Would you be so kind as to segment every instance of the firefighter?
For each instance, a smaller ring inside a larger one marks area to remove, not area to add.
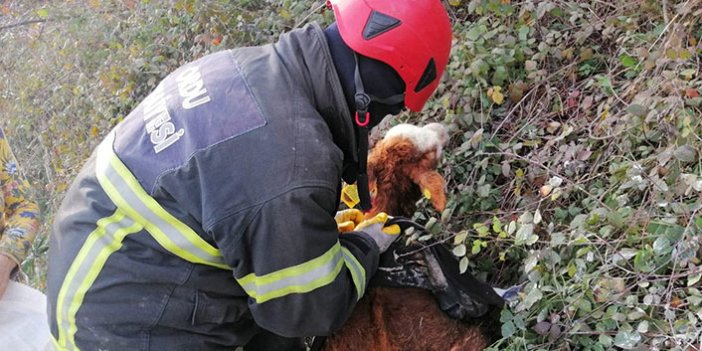
[[[379,255],[398,237],[396,228],[385,226],[385,213],[363,222],[354,216],[355,231],[340,235],[335,219],[342,179],[357,183],[364,208],[369,205],[365,168],[368,130],[388,114],[398,114],[405,107],[419,112],[436,87],[448,61],[451,37],[448,15],[439,0],[331,0],[336,22],[326,30],[313,23],[283,35],[276,44],[220,51],[177,68],[100,143],[71,186],[55,219],[50,243],[48,283],[49,321],[57,350],[230,350],[265,332],[290,337],[327,335],[344,324],[377,268]]]

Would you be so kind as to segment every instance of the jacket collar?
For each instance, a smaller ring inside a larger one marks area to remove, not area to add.
[[[322,29],[317,23],[311,23],[297,30],[292,31],[283,35],[277,46],[286,43],[293,46],[300,61],[300,66],[306,79],[302,83],[307,91],[311,92],[312,103],[329,127],[335,144],[344,152],[344,163],[354,163],[358,160],[355,131],[341,84],[332,60],[331,54]]]

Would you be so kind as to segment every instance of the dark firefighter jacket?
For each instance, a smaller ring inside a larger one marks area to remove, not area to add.
[[[283,35],[277,44],[221,51],[189,63],[167,76],[150,95],[103,140],[71,186],[54,221],[49,254],[48,295],[51,330],[58,350],[232,350],[234,345],[243,345],[262,328],[289,337],[329,334],[346,320],[378,265],[378,247],[365,233],[339,234],[334,221],[344,154],[356,148],[351,120],[322,30],[315,23]]]

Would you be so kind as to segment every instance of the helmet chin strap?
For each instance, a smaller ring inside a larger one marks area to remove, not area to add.
[[[359,160],[358,167],[357,186],[361,209],[365,211],[370,210],[372,205],[370,195],[367,170],[368,142],[369,127],[371,120],[369,106],[371,102],[375,102],[386,105],[391,106],[399,104],[403,102],[405,97],[403,93],[384,98],[380,98],[366,93],[364,87],[360,72],[358,61],[358,56],[354,51],[354,57],[355,65],[354,76],[355,92],[354,99],[356,111],[355,116],[355,122],[358,127],[358,156]]]
[[[367,211],[371,209],[371,204],[370,193],[368,183],[367,167],[368,145],[368,126],[370,122],[370,114],[368,110],[371,99],[369,95],[365,93],[363,83],[360,74],[357,54],[354,53],[355,68],[354,75],[354,79],[356,92],[354,97],[356,110],[355,115],[355,122],[358,127],[358,155],[359,163],[358,168],[357,185],[360,202],[360,206],[362,210]]]

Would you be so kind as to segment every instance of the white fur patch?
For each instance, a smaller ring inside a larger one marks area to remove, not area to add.
[[[411,141],[419,151],[423,153],[432,150],[436,150],[440,155],[442,147],[448,140],[448,133],[445,127],[438,123],[432,123],[423,127],[407,124],[400,124],[393,127],[387,132],[384,138],[386,140],[391,138],[398,137],[410,139]]]

